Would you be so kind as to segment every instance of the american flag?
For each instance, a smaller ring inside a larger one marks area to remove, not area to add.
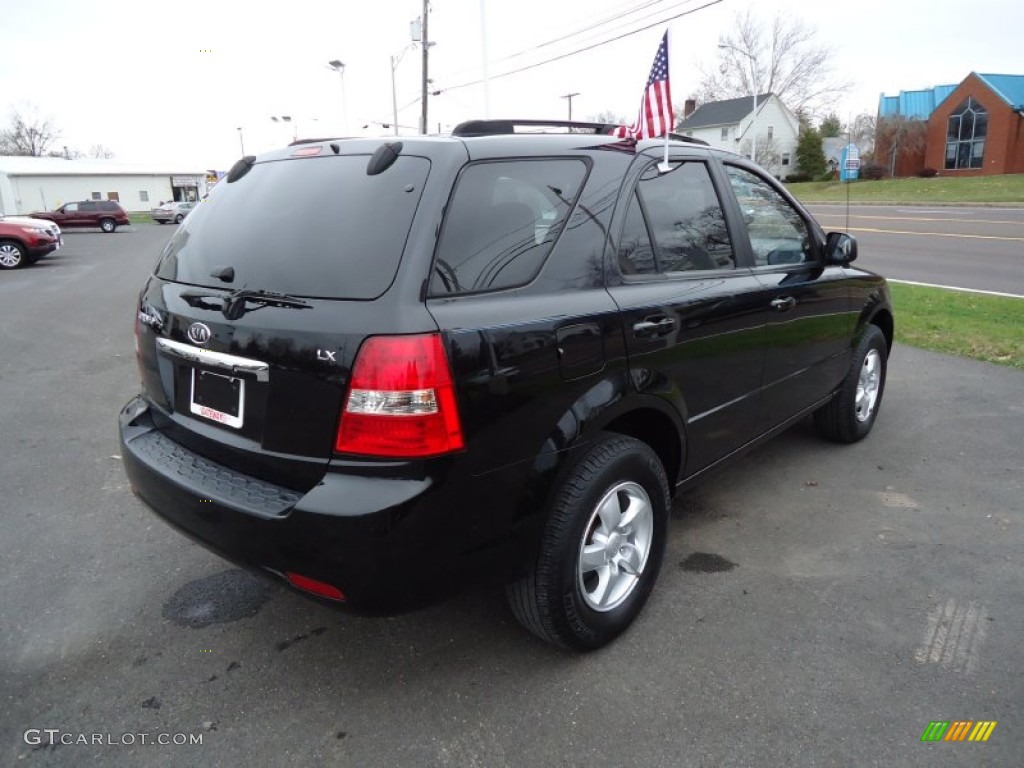
[[[660,137],[672,131],[674,118],[669,83],[668,34],[666,30],[657,52],[645,90],[636,122],[631,126],[618,126],[612,134],[618,137],[639,139]]]

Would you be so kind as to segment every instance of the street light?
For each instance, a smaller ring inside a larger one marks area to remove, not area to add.
[[[346,96],[344,78],[345,64],[339,60],[335,59],[328,62],[327,66],[339,74],[341,82],[342,104],[342,135],[348,135],[347,112]]]
[[[271,120],[276,123],[292,123],[292,117],[287,115],[283,116],[271,116]],[[295,122],[293,126],[293,141],[297,139],[297,122]]]
[[[750,60],[751,66],[751,83],[753,94],[753,111],[750,128],[752,135],[752,143],[751,160],[756,163],[756,135],[757,103],[757,93],[756,58],[751,54],[733,45],[732,44],[718,44],[718,49],[728,49],[745,56]]]
[[[405,53],[416,47],[415,41],[405,46],[398,54],[390,56],[392,96],[393,116],[392,124],[394,127],[394,133],[397,137],[399,133],[398,116],[396,86],[396,71],[397,67]]]
[[[243,131],[243,127],[238,127],[237,129],[239,137],[242,156],[245,156],[244,144]]]

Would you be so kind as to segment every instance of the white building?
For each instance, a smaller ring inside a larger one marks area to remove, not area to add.
[[[175,200],[184,201],[200,199],[206,191],[206,172],[200,169],[152,165],[148,166],[124,164],[100,160],[72,160],[50,157],[0,156],[0,214],[11,215],[54,209],[65,203],[84,200],[117,200],[126,211],[147,211],[164,201]]]
[[[799,122],[795,114],[774,94],[758,95],[756,121],[754,117],[752,96],[707,103],[695,109],[693,101],[688,100],[684,109],[684,118],[677,128],[678,132],[704,141],[712,146],[750,157],[752,138],[756,137],[756,161],[777,178],[784,179],[796,171],[796,149],[799,133]]]

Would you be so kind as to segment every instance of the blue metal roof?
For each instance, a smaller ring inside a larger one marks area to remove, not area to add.
[[[900,91],[898,96],[880,96],[878,113],[880,117],[893,117],[899,115],[909,118],[926,120],[945,98],[956,88],[959,84],[938,85],[932,88],[912,91]]]
[[[926,89],[910,91],[900,91],[898,96],[880,95],[878,117],[891,117],[899,115],[909,118],[927,119],[942,102],[957,88],[960,84],[948,84]],[[988,74],[973,73],[1010,106],[1015,109],[1024,108],[1024,75]]]
[[[1016,109],[1024,108],[1024,75],[986,74],[975,73],[977,77],[983,81],[998,95],[1012,107]]]

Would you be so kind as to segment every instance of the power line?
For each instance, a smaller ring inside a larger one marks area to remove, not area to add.
[[[603,41],[596,43],[528,65],[496,75],[491,76],[489,80],[494,80],[520,73],[603,46],[658,26],[665,23],[697,12],[722,2],[722,0],[711,0],[700,6],[665,18],[653,23]],[[468,87],[482,83],[482,79],[467,82],[441,89],[440,92],[444,92]]]
[[[663,4],[667,0],[647,0],[640,4],[585,27],[508,55],[495,59],[493,63],[497,63],[514,59],[588,32],[644,10],[652,6]],[[653,13],[630,20],[609,30],[605,30],[595,35],[586,36],[592,39],[598,36],[612,32],[648,18],[658,13],[662,13],[669,9],[661,9]],[[449,73],[447,77],[453,77],[461,73],[470,71],[474,67],[462,67]],[[672,8],[690,4],[695,0],[685,0],[672,4]]]

